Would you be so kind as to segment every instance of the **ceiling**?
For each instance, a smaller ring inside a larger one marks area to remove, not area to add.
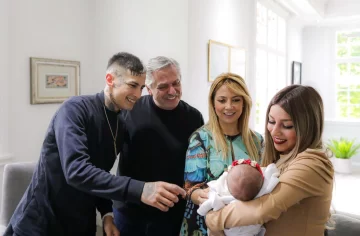
[[[360,22],[360,0],[273,0],[286,9],[297,19],[302,21],[304,25],[327,25],[342,24],[355,23]]]

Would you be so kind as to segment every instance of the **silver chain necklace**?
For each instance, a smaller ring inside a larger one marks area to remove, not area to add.
[[[118,122],[116,119],[116,131],[114,136],[114,134],[111,127],[106,111],[105,106],[103,106],[104,112],[106,117],[107,123],[108,123],[111,134],[112,135],[114,148],[115,158],[117,157],[117,153],[116,142],[118,131]]]

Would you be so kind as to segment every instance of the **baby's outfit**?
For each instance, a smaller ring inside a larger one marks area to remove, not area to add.
[[[200,205],[197,211],[199,215],[206,216],[206,213],[211,210],[216,211],[222,208],[226,205],[236,200],[229,192],[226,180],[228,173],[226,170],[217,180],[210,181],[210,182],[206,184],[210,187],[208,199]],[[262,196],[271,192],[276,186],[279,182],[279,172],[275,164],[269,164],[266,168],[262,168],[263,170],[264,181],[261,189],[255,198]],[[264,236],[266,229],[260,224],[256,224],[258,225],[253,225],[236,227],[224,230],[225,236]]]

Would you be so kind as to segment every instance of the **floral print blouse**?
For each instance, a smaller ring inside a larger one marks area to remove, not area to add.
[[[226,139],[231,151],[225,159],[221,152],[216,151],[211,133],[204,125],[191,136],[189,146],[186,155],[185,171],[184,175],[185,183],[185,189],[187,192],[188,198],[180,234],[182,236],[203,236],[207,235],[207,230],[204,217],[197,214],[198,206],[193,203],[190,198],[192,191],[198,188],[207,188],[206,183],[219,177],[231,164],[233,160],[253,158],[249,157],[247,150],[242,140],[241,135],[231,136],[226,136]],[[258,153],[260,159],[263,147],[263,139],[261,135],[255,132],[256,136],[254,139],[259,151]]]

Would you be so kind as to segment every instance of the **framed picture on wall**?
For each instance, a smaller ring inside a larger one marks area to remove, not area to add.
[[[302,63],[294,61],[293,60],[292,67],[292,84],[301,84],[302,74]]]
[[[80,94],[79,82],[80,78],[80,61],[73,61],[53,59],[40,58],[30,57],[30,68],[31,88],[30,99],[32,104],[59,103],[61,103],[71,96],[75,96]]]
[[[241,48],[236,47],[223,43],[212,40],[209,40],[208,49],[208,81],[210,82],[214,81],[216,77],[222,73],[230,72],[235,73],[239,75],[245,79],[246,65],[245,60],[246,62],[246,57],[245,50]]]

